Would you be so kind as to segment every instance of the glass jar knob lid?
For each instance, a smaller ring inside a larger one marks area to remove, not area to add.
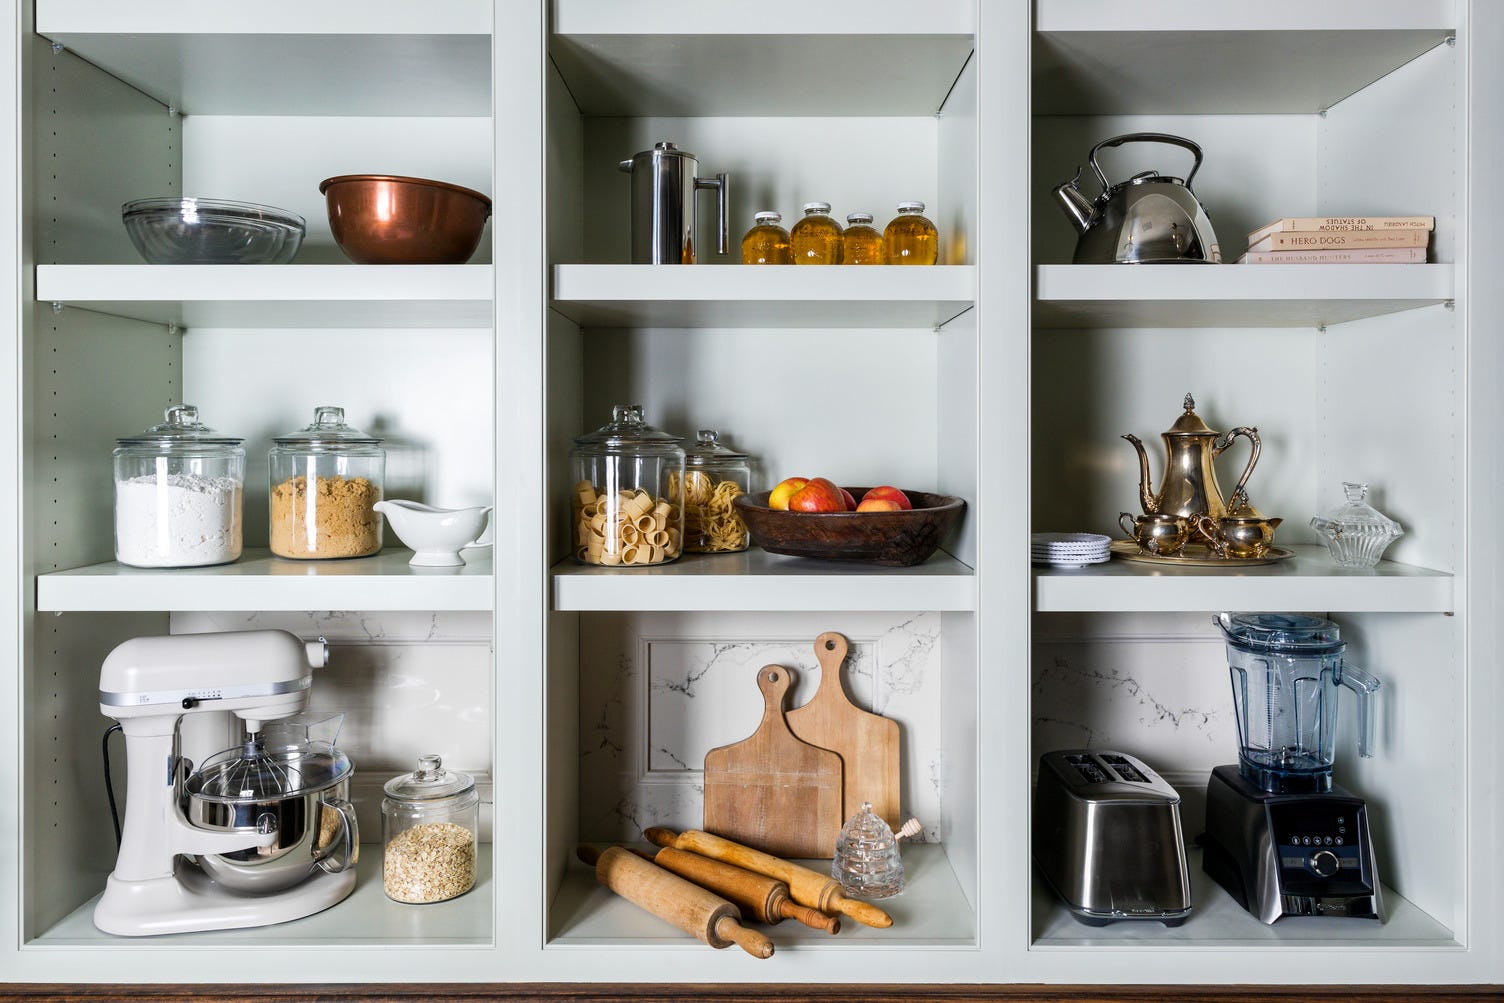
[[[352,427],[345,422],[345,410],[340,406],[320,406],[315,409],[315,418],[313,422],[298,431],[274,438],[275,443],[283,444],[321,443],[378,444],[382,441],[379,437],[372,436]]]
[[[719,438],[719,431],[712,429],[702,429],[697,432],[696,441],[685,448],[687,466],[698,466],[717,463],[722,461],[741,460],[748,459],[748,454],[736,451],[720,443]]]
[[[409,801],[426,801],[449,797],[474,790],[474,779],[468,773],[443,768],[441,757],[435,754],[420,756],[417,771],[391,779],[384,786],[385,795],[396,800]]]
[[[613,447],[636,444],[644,444],[658,446],[674,446],[681,442],[682,438],[661,431],[643,421],[643,409],[641,404],[615,404],[612,409],[612,420],[593,432],[574,438],[576,443],[583,446],[602,446]]]
[[[120,445],[141,444],[169,444],[174,443],[239,445],[244,438],[227,436],[201,423],[197,407],[190,404],[180,403],[168,407],[164,413],[164,422],[144,430],[132,436],[122,437],[116,440]]]

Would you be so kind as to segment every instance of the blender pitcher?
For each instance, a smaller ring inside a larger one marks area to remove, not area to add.
[[[1323,793],[1331,791],[1339,688],[1345,686],[1356,694],[1358,705],[1358,750],[1361,757],[1371,757],[1373,696],[1380,682],[1343,658],[1346,645],[1336,624],[1321,618],[1290,614],[1222,614],[1213,619],[1225,637],[1239,734],[1239,771],[1246,780],[1271,793]]]

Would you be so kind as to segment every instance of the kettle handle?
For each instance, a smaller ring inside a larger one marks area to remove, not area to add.
[[[1184,180],[1187,190],[1192,190],[1192,180],[1202,163],[1202,151],[1198,144],[1188,139],[1168,134],[1148,132],[1140,132],[1117,136],[1103,141],[1095,145],[1090,152],[1089,161],[1104,191],[1112,187],[1096,160],[1098,150],[1117,147],[1129,142],[1158,142],[1181,147],[1191,152],[1194,157],[1194,165]]]
[[[1247,502],[1246,485],[1261,454],[1261,441],[1256,427],[1239,426],[1224,433],[1213,442],[1212,451],[1213,457],[1219,456],[1230,447],[1235,439],[1240,436],[1248,438],[1251,444],[1251,452],[1247,465],[1224,506],[1231,512]]]

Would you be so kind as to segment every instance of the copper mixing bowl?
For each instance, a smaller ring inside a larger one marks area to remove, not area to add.
[[[417,178],[385,175],[346,175],[326,179],[318,186],[327,199],[328,215],[334,239],[345,255],[358,264],[462,264],[475,252],[491,210],[491,200],[480,193],[454,184]]]

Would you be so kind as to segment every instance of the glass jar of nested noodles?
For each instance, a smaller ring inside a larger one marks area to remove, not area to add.
[[[684,551],[699,553],[728,553],[746,550],[750,540],[747,528],[734,506],[735,498],[750,491],[750,461],[747,454],[735,451],[720,443],[718,430],[703,429],[698,432],[696,442],[686,448],[685,471],[681,481],[670,483],[669,501],[683,507],[685,521]]]
[[[115,551],[118,562],[137,567],[186,567],[222,564],[238,560],[242,551],[242,521],[245,456],[241,438],[225,436],[199,422],[197,407],[180,403],[165,410],[165,422],[118,441],[114,454],[115,510]]]
[[[683,549],[684,515],[682,507],[669,498],[672,487],[682,481],[685,454],[679,439],[644,423],[641,405],[614,405],[612,421],[596,431],[575,439],[576,447],[571,455],[572,487],[571,508],[572,543],[576,560],[584,564],[629,567],[661,565],[677,558]]]
[[[270,491],[270,550],[279,557],[301,559],[364,557],[379,552],[382,545],[382,519],[373,506],[382,499],[385,454],[379,440],[347,425],[342,407],[316,407],[314,422],[299,431],[276,437],[269,453]]]

